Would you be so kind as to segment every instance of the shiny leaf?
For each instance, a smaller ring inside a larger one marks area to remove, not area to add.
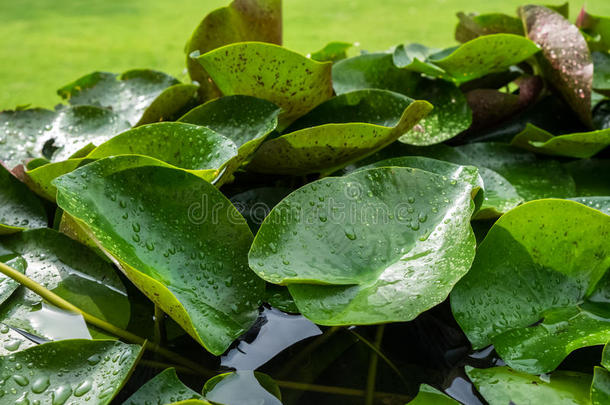
[[[336,41],[329,43],[319,50],[311,54],[311,59],[321,62],[336,62],[343,59],[347,58],[347,52],[353,45],[352,43]]]
[[[21,231],[28,228],[41,228],[47,226],[47,216],[44,207],[39,199],[29,190],[27,186],[18,180],[13,174],[0,164],[0,235],[14,233]]]
[[[141,387],[122,404],[125,405],[140,405],[144,404],[151,405],[164,405],[176,402],[192,399],[204,400],[202,396],[189,388],[181,382],[176,373],[175,369],[170,368],[163,371],[150,380]],[[207,401],[202,402],[207,403]]]

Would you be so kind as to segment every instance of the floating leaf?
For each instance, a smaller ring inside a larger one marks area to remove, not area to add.
[[[281,405],[281,394],[279,388],[273,379],[267,375],[259,372],[247,371],[242,370],[234,372],[222,374],[216,376],[207,381],[203,389],[203,393],[206,398],[215,403],[232,404],[249,403],[253,401],[257,404],[264,405]]]
[[[601,159],[581,159],[564,164],[563,168],[574,178],[576,189],[575,195],[582,196],[610,196],[610,178],[607,176],[599,176],[599,173],[610,173],[610,161]]]
[[[343,59],[347,58],[347,52],[353,45],[352,43],[337,41],[333,41],[324,46],[323,48],[311,54],[311,59],[321,62],[336,62]]]
[[[20,333],[10,328],[6,325],[0,323],[0,356],[9,355],[18,351],[22,351],[37,344],[32,341]]]
[[[41,228],[47,226],[47,216],[44,207],[39,199],[29,190],[27,186],[18,180],[13,174],[0,164],[0,235],[19,232],[28,228]]]
[[[493,343],[499,355],[513,368],[531,373],[551,372],[571,351],[581,347],[605,343],[610,337],[607,302],[600,298],[610,286],[609,282],[601,281],[610,264],[610,255],[606,252],[610,241],[610,216],[572,201],[562,200],[540,200],[525,204],[510,211],[497,221],[477,249],[477,255],[470,271],[456,286],[451,295],[451,305],[456,319],[476,349]]]
[[[133,283],[209,351],[215,354],[221,354],[234,339],[247,330],[256,319],[258,306],[263,294],[264,283],[247,269],[247,251],[252,240],[252,235],[245,221],[229,201],[213,185],[187,172],[166,167],[148,165],[136,156],[124,156],[99,160],[55,180],[58,205],[85,227],[105,251],[115,259],[122,270]]]
[[[24,259],[13,252],[10,252],[0,245],[0,261],[6,264],[19,272],[24,273],[27,266],[27,264]],[[4,303],[20,285],[18,282],[3,274],[0,274],[0,305]]]
[[[281,45],[282,41],[282,13],[281,0],[259,0],[255,1],[243,0],[234,0],[226,7],[220,8],[208,14],[194,31],[185,48],[187,56],[186,62],[189,74],[192,80],[200,84],[200,93],[202,97],[206,101],[220,96],[220,92],[207,73],[195,57],[222,46],[237,42],[252,41],[270,42]]]
[[[2,402],[19,404],[34,403],[57,404],[85,402],[94,405],[109,404],[129,377],[141,353],[141,347],[114,341],[68,340],[38,345],[17,353],[0,357],[0,371],[4,377]]]
[[[589,132],[560,135],[555,136],[548,132],[529,123],[525,129],[514,137],[511,144],[524,149],[544,154],[583,158],[589,158],[595,155],[610,145],[610,129],[601,130]]]
[[[202,396],[182,383],[178,377],[174,368],[168,368],[157,375],[146,383],[125,401],[122,405],[140,405],[144,404],[151,405],[155,404],[159,405],[163,405],[186,400],[193,399],[203,400]],[[208,403],[206,400],[202,403]]]
[[[505,33],[519,35],[524,35],[523,24],[518,18],[500,13],[491,13],[479,15],[473,14],[467,14],[460,12],[456,14],[459,20],[455,30],[455,39],[461,42],[467,42],[479,36],[492,34]]]
[[[595,367],[593,379],[591,386],[591,401],[592,405],[602,405],[610,401],[610,345],[606,344],[604,348],[601,363],[603,367]]]
[[[396,47],[393,53],[393,61],[396,66],[400,68],[404,68],[411,71],[422,73],[434,78],[440,78],[447,77],[447,73],[441,68],[432,63],[426,62],[434,55],[445,51],[441,51],[437,49],[429,47],[416,43],[405,45],[400,45]]]
[[[610,18],[591,14],[586,11],[583,5],[576,22],[576,25],[587,34],[589,47],[593,50],[606,51],[610,50]]]
[[[524,24],[526,35],[543,50],[538,57],[538,62],[548,82],[556,88],[586,126],[591,127],[591,91],[593,79],[593,65],[587,44],[578,28],[560,14],[544,6],[527,5],[520,7],[519,12]]]
[[[245,42],[225,46],[206,53],[197,59],[212,78],[223,95],[234,95],[239,94],[253,96],[268,100],[282,108],[280,122],[286,124],[303,115],[332,96],[331,71],[331,63],[319,63],[278,45],[254,42]]]
[[[417,169],[391,167],[366,170],[338,178],[327,178],[309,184],[294,192],[274,208],[261,226],[249,254],[250,267],[267,281],[288,286],[301,313],[318,324],[334,325],[367,324],[411,320],[424,311],[444,300],[456,281],[467,272],[474,255],[475,240],[469,222],[474,206],[471,201],[472,185]]]
[[[606,96],[610,95],[610,54],[603,52],[592,52],[592,58],[594,66],[593,79],[593,89],[598,92],[605,94]]]
[[[330,173],[350,163],[363,158],[392,143],[411,128],[430,111],[431,107],[426,101],[414,101],[399,94],[380,90],[362,90],[344,94],[329,100],[295,123],[296,127],[313,123],[323,124],[297,130],[266,142],[256,153],[248,166],[249,170],[266,173],[301,174],[324,172]],[[369,123],[361,122],[368,119],[373,122]],[[351,120],[363,120],[358,123]]]
[[[55,202],[56,189],[52,182],[55,178],[72,171],[79,167],[92,161],[91,159],[81,158],[75,158],[57,162],[49,163],[32,169],[28,169],[25,173],[24,180],[30,189],[40,196],[52,202]]]
[[[591,380],[590,375],[567,371],[561,371],[551,374],[550,381],[541,377],[526,374],[515,371],[507,367],[497,367],[485,369],[477,369],[467,366],[466,372],[480,393],[490,405],[505,405],[510,403],[519,404],[532,404],[547,403],[555,405],[580,405],[589,404],[589,388]]]
[[[410,405],[448,405],[459,404],[458,402],[452,399],[446,395],[430,386],[425,384],[421,384],[417,396],[411,401],[407,403]]]
[[[127,121],[133,126],[154,122],[164,118],[170,118],[180,113],[181,109],[192,100],[197,90],[197,86],[186,84],[181,84],[177,79],[164,73],[147,69],[137,69],[128,71],[119,75],[105,72],[95,72],[84,76],[58,90],[58,94],[73,105],[91,105],[111,109],[123,120]]]

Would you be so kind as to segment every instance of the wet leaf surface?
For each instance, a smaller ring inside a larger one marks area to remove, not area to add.
[[[46,213],[44,207],[39,199],[29,190],[27,186],[18,180],[13,174],[0,164],[0,235],[14,233],[30,228],[39,228],[46,227],[48,222]]]
[[[181,382],[176,373],[175,369],[170,368],[161,372],[142,386],[140,389],[126,400],[122,405],[139,405],[143,404],[154,405],[164,405],[187,400],[194,399],[203,400],[202,396],[185,385]],[[204,404],[208,401],[202,401]]]

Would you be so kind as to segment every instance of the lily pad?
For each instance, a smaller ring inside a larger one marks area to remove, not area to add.
[[[168,368],[157,375],[146,383],[125,401],[122,405],[139,405],[143,404],[152,405],[164,405],[176,402],[194,399],[203,400],[202,396],[185,385],[181,382],[173,368]],[[207,401],[202,402],[207,404]]]
[[[56,189],[52,182],[55,178],[72,171],[79,167],[92,161],[91,159],[81,158],[74,158],[56,162],[49,163],[29,169],[25,172],[24,181],[30,189],[40,196],[52,202],[55,202],[56,193]]]
[[[524,35],[523,25],[519,18],[500,13],[490,13],[478,15],[472,13],[466,14],[460,11],[457,15],[459,21],[455,30],[455,39],[461,42],[467,42],[479,36],[502,33],[506,33],[518,35]]]
[[[603,159],[582,159],[562,164],[563,168],[569,173],[574,180],[577,192],[573,195],[584,196],[610,196],[610,178],[607,176],[599,176],[599,173],[610,173],[610,161]]]
[[[433,55],[443,52],[445,52],[434,48],[430,48],[421,44],[415,43],[409,44],[401,44],[394,49],[393,56],[393,61],[396,66],[400,68],[404,68],[408,70],[425,74],[433,78],[442,78],[448,76],[446,72],[441,68],[427,61],[434,56]]]
[[[200,84],[200,94],[205,101],[219,97],[221,93],[202,66],[195,58],[200,55],[222,46],[237,42],[252,41],[270,42],[281,45],[282,41],[282,13],[281,0],[259,0],[254,2],[247,0],[234,0],[227,7],[223,7],[209,13],[201,22],[195,30],[186,45],[185,50],[187,56],[186,63],[189,74],[192,80]]]
[[[102,249],[112,256],[125,274],[136,286],[210,352],[220,354],[240,335],[249,328],[257,317],[257,308],[263,295],[264,283],[247,269],[247,252],[252,240],[252,235],[245,221],[229,201],[213,185],[187,172],[144,162],[136,156],[121,156],[99,160],[55,180],[58,205],[87,229]]]
[[[576,25],[587,34],[589,47],[593,50],[602,51],[606,51],[610,50],[610,18],[591,14],[586,11],[584,5],[577,18]]]
[[[334,41],[324,46],[323,48],[311,54],[311,59],[321,62],[336,62],[343,59],[347,58],[347,52],[354,44],[348,42]]]
[[[36,345],[33,341],[25,337],[25,336],[3,324],[0,324],[0,356],[10,355],[18,351],[21,351]]]
[[[44,206],[40,200],[29,190],[27,186],[18,180],[13,174],[0,164],[0,235],[15,233],[30,228],[42,228],[47,226],[48,221]]]
[[[430,386],[425,384],[422,384],[416,397],[411,401],[407,403],[410,405],[455,405],[459,404],[459,403],[441,392]]]
[[[477,255],[470,271],[456,286],[451,295],[451,304],[454,316],[476,349],[493,343],[497,352],[511,368],[530,373],[542,373],[552,371],[569,353],[577,348],[606,343],[610,338],[608,300],[604,301],[604,292],[610,290],[610,277],[605,276],[610,260],[607,250],[610,240],[610,216],[575,202],[564,200],[540,200],[527,203],[508,212],[497,221],[477,249]]]
[[[610,401],[610,345],[606,344],[604,348],[601,363],[602,367],[595,367],[593,379],[591,386],[591,399],[592,405],[602,405]]]
[[[578,197],[569,199],[578,202],[582,204],[598,210],[606,214],[610,215],[610,196],[592,196],[588,197]]]
[[[235,372],[221,374],[214,377],[207,381],[203,389],[203,393],[206,398],[215,403],[230,404],[235,404],[255,402],[260,405],[281,405],[281,394],[279,388],[273,379],[265,374],[258,372],[240,370]]]
[[[4,247],[0,246],[0,261],[20,272],[24,274],[27,264],[24,259],[13,252],[8,251]],[[20,285],[18,282],[3,274],[0,274],[0,305],[6,301]]]
[[[471,202],[472,185],[417,169],[392,167],[364,170],[339,178],[327,178],[309,184],[294,192],[274,208],[262,224],[249,253],[250,267],[264,279],[275,284],[287,285],[301,313],[316,323],[326,325],[368,324],[411,320],[419,314],[444,300],[455,283],[468,271],[474,255],[475,241],[469,221],[475,205]]]
[[[593,89],[598,92],[605,94],[606,96],[610,95],[610,55],[606,52],[592,52],[592,58],[594,66],[593,81]]]
[[[32,403],[52,403],[56,404],[85,402],[94,405],[109,404],[129,377],[141,353],[141,347],[114,341],[68,340],[37,345],[17,353],[0,357],[0,371],[4,377],[3,400],[14,404]]]
[[[245,42],[225,46],[204,54],[197,59],[208,73],[223,95],[234,95],[239,94],[253,96],[268,100],[282,108],[280,123],[284,126],[308,112],[319,104],[332,96],[331,71],[332,64],[317,62],[297,53],[273,44],[253,42]]]

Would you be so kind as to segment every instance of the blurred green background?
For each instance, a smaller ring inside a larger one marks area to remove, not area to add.
[[[185,80],[183,47],[195,27],[207,12],[227,4],[228,0],[0,0],[0,109],[13,108],[18,105],[30,104],[37,106],[51,107],[60,100],[55,93],[56,89],[86,73],[97,70],[120,72],[128,69],[146,67],[161,70]],[[360,43],[362,49],[379,50],[403,42],[419,42],[432,46],[448,46],[454,44],[453,33],[457,11],[500,12],[512,13],[524,1],[506,0],[307,0],[284,0],[284,43],[287,47],[306,53],[317,50],[329,41],[340,40]],[[594,14],[610,15],[610,0],[588,0],[587,9]],[[572,21],[581,7],[582,1],[570,1]]]

